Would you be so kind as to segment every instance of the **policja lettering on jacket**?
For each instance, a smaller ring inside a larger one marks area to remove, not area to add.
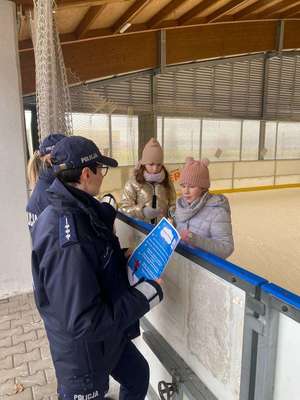
[[[75,394],[74,396],[74,400],[92,400],[98,397],[99,396],[99,392],[97,391],[94,392],[89,394],[84,395],[80,394]]]

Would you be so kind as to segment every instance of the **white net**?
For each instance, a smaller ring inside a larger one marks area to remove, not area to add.
[[[72,110],[74,112],[84,112],[92,114],[105,113],[110,114],[114,112],[118,106],[116,103],[102,96],[98,91],[91,88],[83,82],[81,82],[79,77],[72,71],[68,69],[68,80],[71,85],[75,85],[70,89],[70,95]]]
[[[34,20],[31,25],[34,47],[36,71],[36,91],[38,118],[38,126],[40,139],[44,138],[50,133],[64,133],[68,135],[72,133],[72,123],[71,104],[66,72],[60,43],[53,12],[55,5],[54,0],[34,0]]]

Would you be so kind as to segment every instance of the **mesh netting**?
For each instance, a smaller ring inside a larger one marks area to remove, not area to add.
[[[81,81],[78,75],[69,69],[67,70],[68,80],[69,84],[73,86],[70,89],[70,95],[72,110],[74,112],[81,112],[93,114],[102,113],[106,113],[110,114],[114,112],[118,107],[116,103],[102,96],[98,91],[91,88],[88,85]]]
[[[50,133],[55,133],[59,132],[67,134],[72,134],[71,104],[66,73],[58,32],[56,26],[53,12],[55,5],[54,0],[34,0],[34,20],[31,25],[35,56],[36,74],[36,91],[38,118],[39,137],[42,139]]]

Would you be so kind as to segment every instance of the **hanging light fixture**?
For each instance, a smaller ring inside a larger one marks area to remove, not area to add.
[[[131,27],[132,24],[128,22],[121,27],[119,32],[122,33],[123,33],[130,27]]]

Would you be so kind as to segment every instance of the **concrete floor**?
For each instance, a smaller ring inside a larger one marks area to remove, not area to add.
[[[56,399],[56,384],[55,377],[47,340],[41,319],[35,307],[32,294],[25,294],[0,301],[0,400],[52,400]]]
[[[238,265],[267,279],[272,282],[300,295],[300,188],[292,188],[228,194],[232,212],[232,217],[235,245],[235,250],[229,260]]]
[[[57,388],[55,375],[49,349],[49,346],[42,321],[35,306],[32,292],[7,299],[0,300],[0,400],[57,400],[56,390]],[[117,400],[119,387],[117,383],[112,380],[110,383],[110,389],[109,396],[114,399]]]

